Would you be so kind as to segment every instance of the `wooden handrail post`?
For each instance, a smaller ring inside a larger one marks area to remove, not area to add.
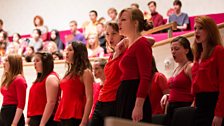
[[[172,38],[173,36],[173,32],[172,28],[169,28],[168,31],[168,38]]]

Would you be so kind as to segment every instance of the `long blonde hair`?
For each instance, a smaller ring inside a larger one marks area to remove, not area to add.
[[[9,63],[9,71],[6,72],[5,70],[2,76],[1,87],[3,87],[3,86],[7,88],[9,87],[9,86],[15,78],[17,76],[21,74],[22,76],[23,74],[23,70],[22,57],[20,55],[16,54],[11,54],[6,57]]]
[[[211,52],[216,45],[222,45],[222,42],[220,33],[218,28],[216,24],[213,19],[207,16],[199,16],[195,18],[195,23],[197,23],[201,25],[203,29],[207,32],[207,43],[206,48],[202,48],[202,44],[195,41],[194,40],[193,46],[194,58],[197,62],[200,58],[204,59],[206,59],[210,56]]]

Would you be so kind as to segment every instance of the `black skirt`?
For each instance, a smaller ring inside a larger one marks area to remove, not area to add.
[[[18,105],[3,105],[1,109],[1,115],[3,126],[11,126],[12,123],[16,112],[17,106]],[[21,116],[19,121],[17,125],[18,126],[24,126],[25,124],[25,119],[23,113],[22,116]]]
[[[32,126],[39,126],[41,121],[42,116],[41,115],[39,116],[31,116],[30,119],[29,125]],[[54,120],[54,116],[51,116],[46,124],[46,126],[59,126],[60,123],[59,123],[55,121]]]
[[[195,121],[195,125],[198,126],[211,126],[212,124],[212,123],[214,116],[214,112],[218,98],[219,93],[217,92],[205,92],[203,93],[197,93],[196,96],[196,104]],[[224,123],[222,123],[222,126],[224,126]]]
[[[121,84],[118,89],[116,99],[116,117],[127,119],[133,120],[132,119],[132,112],[134,108],[136,99],[136,96],[140,80],[123,80],[121,83]],[[150,101],[148,96],[147,98],[146,96],[145,101],[143,107],[143,119],[140,121],[145,122],[151,122],[152,114]]]

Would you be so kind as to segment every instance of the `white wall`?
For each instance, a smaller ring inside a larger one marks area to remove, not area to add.
[[[148,11],[147,4],[150,0],[0,0],[0,18],[4,20],[4,29],[9,32],[9,34],[16,32],[23,34],[28,34],[32,31],[33,27],[33,17],[38,14],[42,16],[45,20],[45,24],[49,27],[50,30],[54,28],[61,30],[68,29],[68,22],[73,19],[77,20],[80,26],[84,21],[88,20],[88,12],[93,9],[98,11],[100,17],[105,16],[103,17],[108,18],[107,13],[107,9],[110,7],[116,7],[119,11],[124,8],[129,6],[131,3],[135,2],[139,4],[141,9]],[[215,1],[207,0],[182,0],[183,5],[182,10],[183,12],[187,12],[190,16],[202,14],[220,13],[224,13],[224,0],[213,0]],[[158,5],[157,10],[166,18],[166,13],[169,8],[172,7],[172,0],[155,0]]]

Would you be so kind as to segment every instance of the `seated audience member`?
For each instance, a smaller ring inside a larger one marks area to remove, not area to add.
[[[156,10],[157,5],[155,1],[150,1],[148,4],[149,9],[151,13],[151,17],[148,21],[153,23],[153,27],[157,27],[164,24],[163,18]]]
[[[8,43],[8,33],[4,31],[1,31],[0,34],[0,56],[4,56],[6,52],[6,50]]]
[[[90,22],[89,20],[86,24],[85,22],[84,29],[84,34],[87,39],[87,37],[90,33],[91,34],[96,34],[97,32],[97,23],[98,25],[97,16],[98,16],[97,11],[93,10],[92,9],[89,13]]]
[[[114,21],[117,22],[117,10],[114,8],[109,8],[107,12],[108,16],[110,17],[110,21]]]
[[[150,100],[151,101],[152,113],[153,115],[160,114],[164,114],[164,109],[161,107],[160,102],[160,101],[163,96],[164,95],[169,93],[169,90],[166,77],[162,73],[158,72],[155,61],[154,57],[153,56],[152,65],[152,75],[153,77],[151,85],[149,92]]]
[[[105,24],[106,23],[106,19],[104,17],[100,17],[97,22],[98,22],[97,26],[99,23]]]
[[[190,42],[184,37],[181,36],[176,38],[171,41],[171,52],[173,57],[175,61],[178,65],[174,71],[172,77],[169,78],[168,83],[170,91],[170,93],[163,96],[161,100],[161,106],[164,108],[168,101],[166,118],[164,123],[169,126],[172,125],[171,123],[175,109],[181,107],[191,106],[191,105],[193,101],[193,96],[191,93],[192,77],[191,72],[193,57],[192,51],[190,46]]]
[[[96,104],[98,99],[99,93],[101,89],[103,86],[105,79],[104,68],[107,62],[105,59],[98,59],[94,61],[93,66],[93,73],[95,78],[101,80],[98,82],[93,83],[93,104],[90,116],[90,118],[92,117],[95,107]]]
[[[132,3],[131,6],[131,8],[139,9],[139,4],[135,3]]]
[[[54,30],[51,31],[50,37],[50,41],[52,41],[56,43],[58,50],[58,51],[63,52],[64,48],[65,48],[64,44],[60,38],[60,36],[59,31],[54,29]]]
[[[33,57],[35,53],[34,48],[33,46],[30,46],[26,47],[26,50],[23,55],[25,57],[25,61],[28,62],[32,62]]]
[[[30,39],[29,46],[33,46],[34,47],[34,51],[36,52],[42,50],[43,46],[43,42],[41,38],[41,31],[38,29],[34,29],[31,35],[33,37]]]
[[[90,34],[87,38],[87,45],[88,57],[103,57],[104,55],[104,50],[101,46],[100,48],[100,43],[98,37],[98,35],[96,34]]]
[[[189,22],[189,18],[187,14],[182,12],[181,11],[182,4],[180,0],[176,0],[173,2],[174,10],[174,14],[170,15],[168,21],[169,19],[169,23],[174,22],[178,23],[177,24],[177,29],[180,30],[186,30],[188,28]]]
[[[44,25],[44,19],[40,16],[38,15],[34,17],[33,21],[35,28],[35,29],[39,29],[41,32],[41,37],[43,41],[46,41],[48,38],[48,27]]]
[[[3,28],[3,21],[4,20],[0,19],[0,32],[3,31],[4,31]]]
[[[83,34],[77,30],[77,26],[78,26],[77,22],[74,20],[72,20],[72,22],[71,20],[69,24],[71,33],[72,34],[68,35],[65,36],[66,46],[72,42],[75,41],[80,41],[84,44],[86,44],[86,40]]]
[[[100,46],[104,49],[104,53],[106,53],[106,45],[105,32],[105,27],[103,23],[99,23],[98,25],[97,23],[97,30],[100,43]]]
[[[14,33],[13,36],[13,41],[8,44],[6,54],[21,54],[20,51],[20,46],[21,38],[20,34],[16,33]]]
[[[45,50],[48,52],[52,54],[54,60],[64,59],[63,58],[62,52],[61,54],[59,50],[58,52],[58,49],[56,43],[52,41],[50,41],[47,45]]]

